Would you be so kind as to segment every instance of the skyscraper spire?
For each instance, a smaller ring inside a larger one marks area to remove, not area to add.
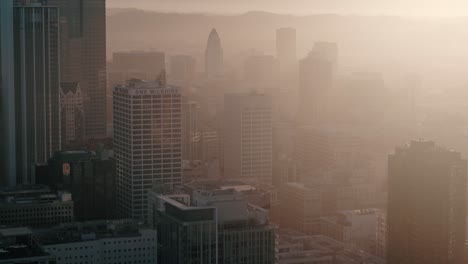
[[[205,72],[208,77],[213,77],[218,76],[223,74],[223,51],[220,39],[216,29],[213,28],[209,36],[205,53]]]

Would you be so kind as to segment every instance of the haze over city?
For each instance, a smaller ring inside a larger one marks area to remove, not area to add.
[[[272,12],[282,14],[286,14],[307,15],[321,13],[352,14],[381,15],[430,16],[464,16],[468,14],[466,1],[460,0],[450,0],[446,1],[440,0],[396,0],[392,1],[382,0],[298,0],[285,1],[281,0],[241,0],[237,1],[223,0],[202,0],[198,1],[186,0],[136,0],[132,1],[120,0],[110,0],[107,7],[116,8],[134,8],[147,10],[190,13],[220,13],[224,14],[241,13],[251,11],[257,11]]]
[[[468,163],[468,2],[458,0],[127,0],[0,0],[0,264],[397,264],[468,264]]]

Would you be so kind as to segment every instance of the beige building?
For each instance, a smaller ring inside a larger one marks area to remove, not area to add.
[[[114,155],[116,160],[117,188],[121,216],[136,219],[144,219],[147,212],[147,192],[155,185],[166,184],[171,186],[182,183],[182,124],[181,117],[182,105],[180,91],[178,87],[167,85],[162,81],[154,81],[130,80],[126,85],[114,87]]]
[[[225,96],[224,115],[224,174],[225,178],[239,179],[244,180],[255,180],[267,183],[272,183],[272,105],[271,98],[265,95],[253,93],[249,94],[229,94]]]

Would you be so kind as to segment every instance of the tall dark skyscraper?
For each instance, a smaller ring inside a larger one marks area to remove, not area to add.
[[[223,74],[223,50],[219,36],[216,29],[212,29],[209,36],[205,53],[205,73],[209,78],[219,76]]]
[[[106,41],[105,0],[48,0],[49,5],[57,6],[60,8],[61,20],[61,36],[60,40],[61,46],[61,78],[63,82],[77,82],[81,87],[83,94],[85,121],[85,135],[87,139],[96,138],[102,138],[106,137],[106,118],[107,114],[106,101]]]
[[[444,263],[450,264],[463,263],[465,238],[466,198],[466,189],[467,163],[461,157],[459,153],[441,148],[429,141],[412,141],[409,145],[396,149],[396,153],[389,156],[388,165],[388,212],[387,216],[388,232],[387,259],[389,264],[423,263],[427,264]]]
[[[16,149],[15,116],[15,100],[11,99],[15,97],[14,76],[14,56],[13,52],[14,48],[13,35],[13,0],[0,1],[0,55],[0,67],[1,71],[0,82],[0,121],[2,125],[0,127],[0,135],[3,141],[0,145],[0,149],[2,158],[0,161],[0,186],[8,186],[13,187],[16,183]]]
[[[2,1],[1,11],[2,27],[2,99],[5,95],[7,100],[2,103],[2,121],[6,124],[3,132],[6,138],[4,149],[6,157],[2,167],[6,179],[3,183],[11,186],[19,183],[26,184],[34,181],[34,170],[35,164],[47,162],[54,152],[60,149],[60,126],[59,93],[60,76],[59,61],[59,8],[48,6],[46,1]]]

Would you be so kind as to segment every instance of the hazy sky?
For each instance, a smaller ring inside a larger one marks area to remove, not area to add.
[[[468,15],[468,0],[107,0],[108,7],[130,7],[142,9],[161,11],[190,12],[217,13],[238,13],[255,10],[279,13],[298,14],[332,13],[355,14],[385,14],[419,16],[463,16]]]

